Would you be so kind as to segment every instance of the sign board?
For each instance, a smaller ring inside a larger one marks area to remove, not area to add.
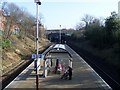
[[[36,58],[36,54],[32,54],[32,59],[35,59]],[[38,54],[38,58],[42,58],[42,54]]]

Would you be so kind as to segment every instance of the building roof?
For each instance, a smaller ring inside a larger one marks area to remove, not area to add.
[[[52,48],[61,49],[62,49],[66,50],[65,45],[61,44],[57,44]]]
[[[120,0],[118,3],[118,15],[120,18]]]

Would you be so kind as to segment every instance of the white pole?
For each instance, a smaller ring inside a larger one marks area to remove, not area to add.
[[[36,60],[38,61],[38,4],[36,3],[36,21],[37,21],[37,30],[36,30]],[[36,74],[38,74],[38,70],[36,70]],[[37,63],[36,63],[37,64]],[[37,65],[36,65],[37,66]]]
[[[60,45],[61,43],[61,24],[60,26]]]
[[[38,5],[42,5],[41,4],[40,0],[35,0],[36,6],[36,17],[37,25],[36,38],[36,59],[35,63],[36,67],[35,65],[36,69],[36,90],[38,90],[39,82],[39,78],[38,71],[39,73],[38,69],[39,71],[38,67],[38,63],[39,59],[38,61],[39,56],[38,58],[38,51],[39,53],[38,48],[38,32],[39,34],[38,29],[39,29],[38,24],[39,24],[38,17]]]
[[[36,2],[36,16],[37,26],[36,30],[37,28],[36,35],[36,90],[38,90],[39,81],[38,70],[38,4]]]

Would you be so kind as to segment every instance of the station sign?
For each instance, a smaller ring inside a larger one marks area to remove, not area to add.
[[[32,59],[33,59],[37,58],[36,55],[37,54],[32,54]],[[42,57],[42,54],[38,54],[38,58],[43,58]]]

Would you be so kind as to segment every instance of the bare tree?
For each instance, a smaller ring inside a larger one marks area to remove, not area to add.
[[[13,25],[18,21],[17,18],[19,17],[18,14],[19,16],[18,12],[20,11],[19,6],[18,8],[15,4],[11,3],[10,4],[5,2],[2,7],[3,15],[5,17],[4,26],[5,27],[4,30],[3,37],[5,38],[9,38],[11,36],[12,32]]]
[[[86,25],[86,29],[88,26],[88,25],[94,21],[94,17],[91,16],[87,14],[82,18],[82,21],[84,21]]]
[[[35,19],[36,21],[35,17],[34,17],[25,10],[21,9],[16,5],[13,3],[4,3],[2,9],[3,7],[3,14],[6,18],[5,22],[4,23],[5,28],[4,29],[4,36],[5,38],[9,38],[11,35],[13,31],[12,29],[13,25],[17,25],[19,28],[19,36],[28,36],[33,35],[34,37],[35,28],[34,30],[33,26],[35,23]],[[42,18],[41,16],[39,21],[40,21],[40,24],[41,22],[40,19],[41,21],[41,17]]]
[[[84,28],[85,26],[86,25],[82,22],[78,23],[76,26],[76,30],[80,30]]]
[[[4,36],[5,38],[9,38],[11,35],[13,31],[13,29],[12,31],[13,25],[18,25],[20,29],[21,33],[22,36],[22,34],[26,35],[31,33],[30,30],[31,30],[33,26],[33,22],[34,20],[33,16],[28,13],[29,12],[24,11],[17,6],[13,3],[4,3],[3,8],[2,6],[3,12],[3,14],[6,19],[5,18],[4,27],[5,25],[4,32]]]

